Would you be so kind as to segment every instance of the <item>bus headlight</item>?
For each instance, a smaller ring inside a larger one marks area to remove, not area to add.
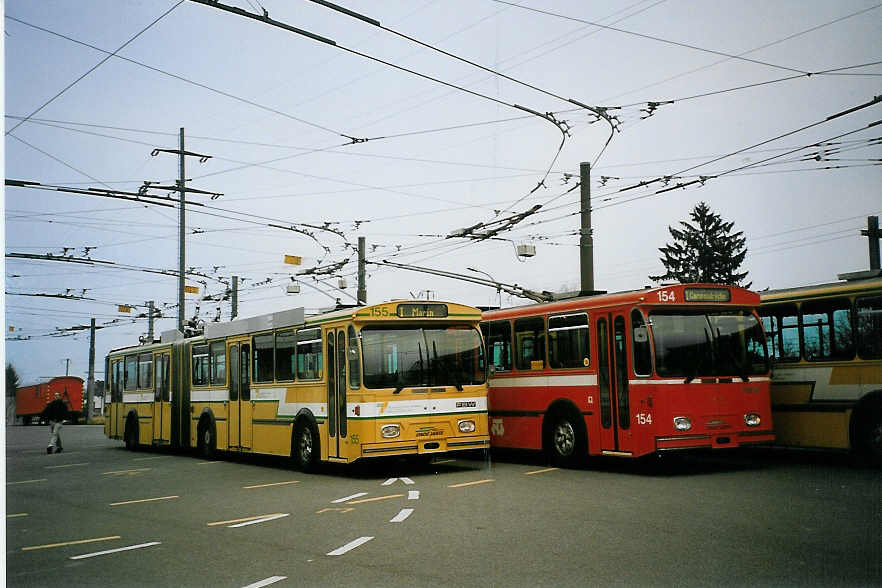
[[[755,413],[747,413],[744,417],[745,424],[750,427],[759,426],[761,422],[761,418],[759,414]]]
[[[475,431],[476,427],[474,420],[458,420],[458,430],[462,433],[470,433]]]
[[[679,417],[674,417],[673,422],[675,429],[679,431],[687,431],[693,427],[689,418],[684,416],[677,416]]]
[[[400,426],[397,424],[390,424],[384,425],[381,429],[381,434],[383,438],[397,438],[400,434]]]

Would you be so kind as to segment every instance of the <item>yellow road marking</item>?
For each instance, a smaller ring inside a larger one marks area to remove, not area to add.
[[[6,518],[14,518],[28,516],[28,513],[16,513],[14,514],[8,514],[7,513]]]
[[[120,539],[120,536],[107,536],[109,537],[93,538],[59,543],[25,547],[21,548],[22,551],[26,551],[43,549],[82,544],[94,542],[113,540]]]
[[[173,499],[180,498],[176,495],[172,495],[170,496],[151,498],[134,500],[111,503],[110,502],[110,506],[114,506],[131,504]]]
[[[31,480],[27,480],[12,482],[7,482],[7,485],[25,484],[30,483],[44,482],[48,480],[46,479],[35,479]]]
[[[170,457],[171,456],[155,456],[151,457],[133,458],[132,461],[144,461],[149,460],[162,459]]]
[[[269,514],[266,514],[243,518],[233,520],[219,521],[215,522],[207,523],[207,526],[215,526],[243,522],[260,519],[262,518],[279,515],[284,513],[273,513]]]
[[[333,511],[343,513],[350,512],[356,510],[353,508],[342,508],[328,507],[320,510],[315,513],[320,514]]]
[[[284,485],[295,484],[299,483],[299,481],[288,481],[273,483],[262,484],[258,485],[244,486],[243,489],[248,489],[268,487]]]
[[[379,501],[396,498],[405,497],[404,493],[384,496],[351,501],[344,503],[350,505],[360,504],[365,503]]]
[[[544,473],[554,471],[556,471],[560,468],[553,467],[551,468],[546,468],[544,469],[527,472],[526,471],[525,475],[532,475]]]
[[[222,463],[219,461],[205,461],[201,462],[197,462],[197,465],[204,465]]]
[[[138,469],[122,470],[105,472],[101,475],[105,475],[114,474],[112,475],[121,474],[131,474],[138,473],[151,470],[151,468],[136,468]]]
[[[76,463],[60,465],[49,466],[45,466],[45,469],[55,469],[80,466],[88,465],[88,462],[83,462],[81,463]]]
[[[482,480],[457,484],[452,485],[448,485],[448,488],[458,488],[494,482],[496,481],[493,479],[486,479]]]

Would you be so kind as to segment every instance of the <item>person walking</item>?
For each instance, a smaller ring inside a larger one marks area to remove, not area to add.
[[[47,454],[58,453],[63,451],[60,433],[64,419],[68,418],[69,414],[68,407],[61,398],[60,394],[56,392],[54,396],[54,400],[46,406],[42,414],[43,418],[49,422],[50,428],[50,435],[49,444],[47,447]]]

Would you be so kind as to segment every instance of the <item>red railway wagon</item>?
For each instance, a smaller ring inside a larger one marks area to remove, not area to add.
[[[70,419],[73,424],[77,423],[82,414],[83,404],[84,380],[75,376],[59,376],[42,383],[20,387],[16,390],[16,417],[22,419],[23,424],[27,425],[34,421],[41,422],[41,415],[47,404],[54,399],[54,394],[58,393],[67,406],[70,413]]]
[[[492,375],[489,410],[492,447],[545,450],[555,464],[568,465],[587,455],[606,455],[633,458],[668,450],[729,448],[755,443],[769,443],[774,440],[770,402],[770,368],[764,332],[755,309],[761,304],[757,294],[741,288],[711,284],[680,284],[628,292],[599,295],[483,312],[481,325]]]

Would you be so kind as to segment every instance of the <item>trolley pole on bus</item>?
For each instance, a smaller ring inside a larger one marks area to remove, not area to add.
[[[594,291],[593,258],[593,241],[591,221],[590,182],[590,162],[581,162],[580,168],[581,217],[580,238],[580,285],[581,295],[588,295]]]

